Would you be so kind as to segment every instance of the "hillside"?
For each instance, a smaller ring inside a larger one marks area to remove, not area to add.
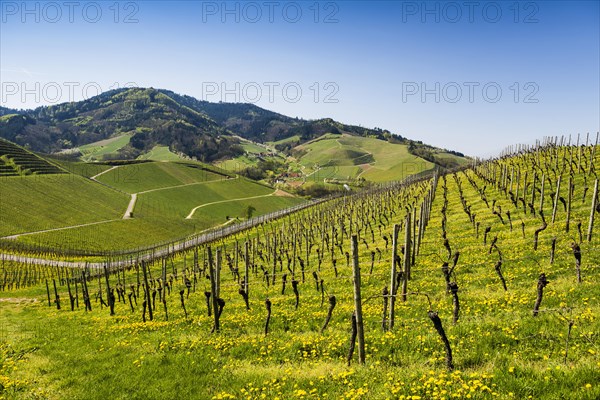
[[[562,146],[548,145],[483,162],[471,168],[334,199],[236,234],[195,244],[184,250],[140,264],[133,253],[111,259],[111,270],[86,280],[71,277],[72,268],[7,262],[0,278],[0,322],[11,334],[0,348],[1,375],[8,397],[43,397],[100,399],[135,395],[139,398],[282,399],[465,399],[598,399],[600,395],[600,339],[599,232],[597,220],[599,146]],[[84,309],[84,290],[91,294],[90,309]],[[111,304],[106,292],[116,291]],[[53,279],[47,291],[44,279]],[[101,372],[110,369],[111,379]]]
[[[442,161],[432,156],[442,150],[391,133],[387,130],[366,128],[344,124],[331,119],[309,120],[288,117],[250,104],[226,103],[212,103],[177,94],[171,91],[148,88],[130,88],[110,91],[81,102],[67,103],[23,111],[3,109],[0,114],[0,136],[33,150],[48,153],[69,150],[73,153],[79,152],[85,160],[110,158],[129,159],[144,156],[157,146],[167,147],[171,152],[178,153],[206,162],[222,161],[244,155],[244,150],[238,137],[259,143],[274,143],[274,149],[288,155],[293,147],[327,134],[345,134],[407,145],[411,154],[434,163]],[[463,158],[461,153],[454,152],[451,158],[443,161],[443,166],[457,166]]]
[[[379,139],[358,137],[345,135],[326,135],[294,148],[293,152],[298,155],[302,166],[312,171],[308,177],[317,181],[322,179],[337,180],[343,180],[362,179],[375,182],[403,179],[409,175],[419,173],[433,168],[434,164],[421,158],[409,154],[407,146],[399,144],[383,143]]]
[[[227,173],[204,164],[190,161],[156,162],[145,160],[134,162],[113,162],[109,164],[93,164],[61,160],[48,160],[0,139],[0,247],[11,249],[58,249],[62,252],[78,254],[97,254],[101,252],[142,248],[185,237],[212,227],[229,224],[299,204],[305,200],[240,177],[235,178]],[[15,167],[15,154],[19,155],[21,164]],[[9,164],[1,164],[5,160],[10,160]]]
[[[32,175],[60,174],[66,172],[57,165],[29,151],[6,140],[0,139],[0,177],[7,176]]]
[[[11,114],[0,117],[0,136],[34,150],[49,153],[71,148],[127,134],[130,138],[129,145],[124,148],[119,148],[118,158],[134,158],[158,145],[164,145],[204,161],[208,161],[236,154],[236,140],[227,135],[227,131],[204,114],[178,103],[164,93],[151,89],[129,89],[110,91],[81,102],[61,104],[23,112],[19,115]]]

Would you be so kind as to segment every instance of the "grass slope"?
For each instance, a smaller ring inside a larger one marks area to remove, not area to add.
[[[142,163],[119,166],[97,177],[99,181],[128,193],[136,193],[144,191],[181,185],[224,179],[225,177],[206,170],[201,164],[160,162],[149,162],[147,163]]]
[[[52,160],[59,165],[67,171],[73,174],[84,176],[89,178],[98,174],[111,168],[111,166],[107,164],[91,163],[82,162],[78,161],[71,161],[59,159]]]
[[[174,153],[169,150],[168,146],[155,146],[151,151],[138,157],[138,159],[150,160],[159,161],[182,161],[181,157]]]
[[[138,203],[135,210],[136,215],[155,214],[160,212],[160,215],[181,218],[186,218],[193,208],[205,204],[220,201],[267,195],[273,194],[274,190],[243,179],[238,178],[181,187],[177,188],[154,191],[140,195],[138,199]]]
[[[66,227],[72,228],[37,233],[18,237],[15,242],[34,246],[96,252],[100,251],[131,250],[178,239],[217,225],[227,223],[230,218],[245,218],[245,210],[250,205],[255,208],[254,217],[298,204],[305,200],[293,197],[271,196],[275,190],[244,179],[225,179],[220,175],[190,167],[185,164],[157,163],[144,163],[119,167],[97,178],[104,178],[106,184],[132,191],[143,189],[152,191],[138,194],[133,219],[122,220],[129,199],[126,195],[76,175],[64,176],[15,179],[4,178],[0,180],[3,190],[0,195],[2,218],[1,236]],[[135,170],[141,180],[115,179],[120,169],[128,174]],[[31,209],[23,210],[23,196],[27,196]],[[185,219],[193,209],[200,206],[192,219]],[[100,221],[107,221],[100,224],[76,226]],[[245,200],[256,195],[260,198]]]
[[[62,174],[56,175],[0,178],[0,236],[4,236],[27,232],[61,227],[117,218],[121,217],[126,207],[128,200],[127,196],[77,175]]]
[[[533,233],[541,224],[540,215],[511,202],[506,192],[484,179],[486,168],[479,168],[480,175],[466,171],[439,181],[429,223],[411,271],[406,302],[397,298],[395,328],[389,332],[382,330],[382,288],[390,284],[391,236],[395,225],[405,221],[406,207],[415,196],[422,199],[429,184],[366,196],[338,200],[247,232],[251,240],[250,310],[246,310],[237,279],[230,271],[226,260],[234,260],[235,238],[243,245],[245,235],[214,244],[223,252],[220,297],[225,300],[220,333],[210,333],[214,317],[207,315],[205,292],[211,290],[205,275],[199,271],[187,298],[183,274],[192,279],[193,253],[167,261],[166,275],[175,283],[167,298],[168,320],[158,300],[153,321],[142,322],[141,290],[132,314],[129,304],[116,303],[115,317],[95,302],[93,312],[83,312],[83,306],[73,312],[47,305],[45,286],[0,293],[0,325],[6,333],[0,342],[0,380],[6,398],[116,398],[291,399],[295,398],[394,399],[600,399],[600,288],[599,284],[600,236],[596,227],[591,242],[581,242],[583,283],[577,284],[570,242],[578,239],[577,221],[585,222],[590,213],[592,175],[575,173],[570,232],[565,232],[567,213],[559,203],[554,224],[550,221],[554,176],[546,180],[543,207],[549,227],[540,233],[537,251],[533,246]],[[357,222],[362,214],[372,225],[353,225],[353,233],[361,228],[358,261],[361,268],[366,364],[346,366],[351,316],[354,307],[351,270],[343,253],[351,251],[348,237],[341,235],[340,223]],[[459,284],[460,319],[452,323],[453,303],[440,267],[449,258],[442,235],[444,208],[450,253],[461,252],[452,280]],[[499,165],[519,168],[521,191],[528,186],[526,197],[530,198],[541,183],[525,185],[524,171],[533,176],[536,156],[522,156]],[[427,311],[437,310],[453,352],[455,370],[446,370],[444,348]],[[263,278],[271,269],[266,235],[277,238],[282,262],[277,261],[274,287]],[[544,270],[549,280],[538,317],[532,317],[538,274]],[[320,332],[328,308],[321,295],[336,295],[337,303],[327,330]],[[135,268],[120,275],[128,294],[137,285],[138,272]],[[503,289],[494,266],[500,249],[508,291]],[[286,254],[303,258],[307,277],[303,280],[298,259],[290,259],[295,276],[287,268]],[[264,332],[267,297],[273,304],[268,335]],[[565,151],[555,157],[547,154],[546,166],[569,159]],[[290,282],[294,276],[298,283],[299,303],[297,310]],[[333,254],[321,241],[325,232],[332,232]],[[291,239],[314,240],[309,259],[305,258],[306,245]],[[316,290],[313,271],[324,281],[325,293]],[[548,262],[553,237],[557,239],[554,263]],[[465,211],[464,202],[479,224],[479,232]],[[160,261],[152,268],[152,278],[161,276]],[[200,269],[206,263],[203,248],[198,252]],[[187,317],[182,308],[178,291],[183,289]],[[61,299],[67,298],[66,288],[58,282]],[[282,276],[286,272],[288,287],[282,294]],[[96,280],[88,283],[93,294],[99,290]],[[110,276],[111,285],[117,286],[117,276]],[[484,244],[483,232],[488,226],[490,231]],[[504,223],[493,212],[500,208]],[[239,256],[239,268],[243,271],[244,259]],[[563,181],[568,180],[568,169],[563,171]],[[511,211],[512,228],[505,214]],[[323,250],[321,264],[316,248]],[[497,249],[490,247],[495,236]],[[600,168],[600,156],[593,163]],[[511,190],[516,191],[516,175]],[[337,260],[337,274],[332,259]]]
[[[296,151],[301,154],[300,163],[306,167],[315,170],[312,179],[352,179],[361,177],[369,181],[380,182],[402,179],[409,175],[433,168],[434,164],[408,153],[407,145],[394,144],[377,139],[353,136],[328,134],[310,142],[296,147]]]
[[[85,161],[102,160],[106,154],[107,155],[116,154],[118,150],[119,150],[127,145],[133,135],[132,132],[100,141],[78,147],[82,154],[81,159]]]

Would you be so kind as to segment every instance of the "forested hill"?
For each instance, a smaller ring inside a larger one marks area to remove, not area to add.
[[[122,157],[134,157],[151,149],[157,145],[167,146],[172,150],[208,162],[220,159],[235,157],[243,152],[238,136],[260,143],[292,139],[280,145],[279,150],[287,150],[327,133],[345,133],[357,136],[370,137],[408,145],[411,153],[433,162],[433,153],[438,150],[419,141],[410,140],[381,129],[372,129],[340,123],[331,119],[307,120],[293,118],[264,109],[252,104],[234,103],[213,103],[178,94],[168,90],[148,88],[128,88],[109,91],[84,101],[39,107],[33,110],[12,110],[0,107],[0,136],[35,151],[50,153],[91,143],[125,134],[131,134],[130,144],[122,150]],[[456,156],[462,157],[462,153],[452,152]]]

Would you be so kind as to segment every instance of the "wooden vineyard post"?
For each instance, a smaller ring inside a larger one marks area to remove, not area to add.
[[[560,190],[561,176],[559,176],[557,182],[556,192],[554,200],[553,210],[552,217],[552,223],[554,223],[556,214],[557,207],[559,200],[560,194]]]
[[[271,278],[273,287],[276,283],[276,277],[277,259],[277,255],[276,251],[277,247],[277,238],[278,237],[274,236],[273,241],[273,263],[272,274]]]
[[[114,299],[112,295],[111,294],[111,290],[110,286],[108,270],[106,264],[102,267],[104,268],[104,272],[106,283],[106,290],[107,298],[109,306],[110,314],[111,316],[115,315],[114,310]]]
[[[67,277],[66,280],[68,291],[69,299],[70,301],[71,311],[74,311],[75,299],[75,298],[72,294],[70,286],[70,279],[72,278]]]
[[[48,302],[48,306],[51,307],[51,301],[49,287],[47,278],[45,282],[46,284],[47,298]]]
[[[535,197],[535,190],[537,178],[537,174],[538,173],[534,172],[532,185],[531,198],[531,205],[533,213],[534,213]]]
[[[588,228],[587,237],[588,242],[591,242],[593,227],[594,219],[594,215],[596,211],[597,196],[598,190],[598,179],[596,179],[595,182],[594,187],[594,191],[592,197],[592,201],[590,215]]]
[[[412,221],[411,223],[413,224],[412,229],[412,236],[411,243],[413,243],[413,245],[410,249],[411,261],[409,264],[413,264],[415,263],[416,255],[416,251],[415,253],[416,246],[414,246],[417,240],[417,223],[416,206],[414,206],[412,210]]]
[[[91,303],[90,299],[89,294],[87,283],[86,270],[85,270],[83,271],[82,272],[82,288],[83,294],[82,292],[85,307],[86,311],[92,311]]]
[[[541,182],[540,199],[539,212],[543,212],[544,199],[545,181],[545,174],[542,174]]]
[[[144,283],[145,287],[144,292],[145,290],[145,303],[146,301],[150,321],[154,320],[153,319],[153,311],[151,298],[150,293],[150,289],[148,281],[148,273],[147,269],[149,268],[143,260],[142,262],[142,266]]]
[[[420,210],[420,214],[418,226],[418,234],[415,247],[416,247],[416,255],[418,255],[419,254],[420,246],[422,239],[423,235],[423,231],[425,227],[424,216],[425,203],[424,201],[421,205]]]
[[[362,311],[361,288],[361,284],[360,269],[358,259],[358,243],[356,235],[352,235],[352,247],[353,269],[354,297],[358,344],[359,364],[365,364],[365,354],[364,331]]]
[[[591,175],[593,168],[594,163],[593,163],[595,156],[596,147],[597,147],[600,134],[600,132],[597,132],[595,145],[592,147],[592,151],[591,151],[589,167],[588,171],[588,175]]]
[[[405,238],[404,261],[404,267],[402,289],[402,300],[405,302],[407,298],[407,291],[408,281],[411,277],[410,278],[411,271],[410,267],[411,257],[410,258],[411,250],[410,252],[411,244],[411,235],[410,231],[411,223],[411,217],[410,213],[407,213],[406,221],[405,226]]]
[[[249,257],[249,244],[247,240],[245,243],[245,272],[244,289],[247,296],[249,293],[249,266],[250,262]]]
[[[216,286],[216,290],[214,299],[217,300],[220,298],[220,277],[221,273],[222,257],[222,253],[221,249],[217,248],[216,253],[215,275]]]
[[[55,295],[55,301],[57,309],[58,310],[62,309],[61,308],[60,303],[60,297],[58,293],[56,285],[56,282],[53,278],[53,283]]]
[[[391,277],[390,286],[391,290],[389,300],[389,329],[391,330],[394,325],[394,319],[395,297],[397,291],[396,282],[396,263],[397,245],[398,237],[399,225],[395,224],[393,228],[392,254],[391,261]]]
[[[568,234],[570,227],[571,209],[571,205],[573,194],[573,185],[572,178],[570,175],[569,179],[568,188],[567,208],[566,223],[565,230]]]
[[[515,201],[519,202],[518,201],[519,197],[520,183],[521,173],[520,175],[520,170],[517,170],[516,188],[515,197]],[[518,204],[517,207],[518,209]]]
[[[219,326],[218,303],[217,301],[218,297],[217,293],[216,272],[217,267],[215,265],[212,255],[212,251],[210,245],[207,249],[207,255],[209,263],[210,279],[211,284],[212,300],[212,304],[214,319],[214,328],[213,328],[215,332],[219,332],[220,327]]]

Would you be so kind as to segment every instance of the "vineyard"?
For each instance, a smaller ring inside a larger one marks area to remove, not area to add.
[[[210,228],[231,224],[246,218],[245,210],[252,206],[254,215],[259,216],[300,204],[305,200],[198,162],[113,161],[108,164],[81,163],[57,160],[57,164],[69,173],[19,176],[5,176],[0,182],[0,247],[6,252],[14,253],[43,254],[46,259],[49,253],[58,254],[60,259],[79,256],[107,258],[115,252],[131,252],[188,237]]]
[[[68,398],[334,399],[493,399],[600,399],[600,248],[598,182],[600,163],[599,145],[549,137],[535,146],[510,147],[500,157],[451,171],[438,171],[302,207],[292,213],[282,213],[221,234],[167,245],[151,253],[123,254],[78,268],[55,261],[44,262],[45,254],[1,258],[0,276],[0,399]],[[149,193],[176,214],[191,208],[186,199],[170,195],[168,190]],[[137,185],[120,189],[129,193],[150,189]],[[265,188],[255,188],[246,196],[269,194]],[[188,186],[191,197],[197,186]]]
[[[3,139],[0,139],[0,177],[7,177],[23,175],[30,175],[61,174],[65,172],[57,166],[14,144]]]

